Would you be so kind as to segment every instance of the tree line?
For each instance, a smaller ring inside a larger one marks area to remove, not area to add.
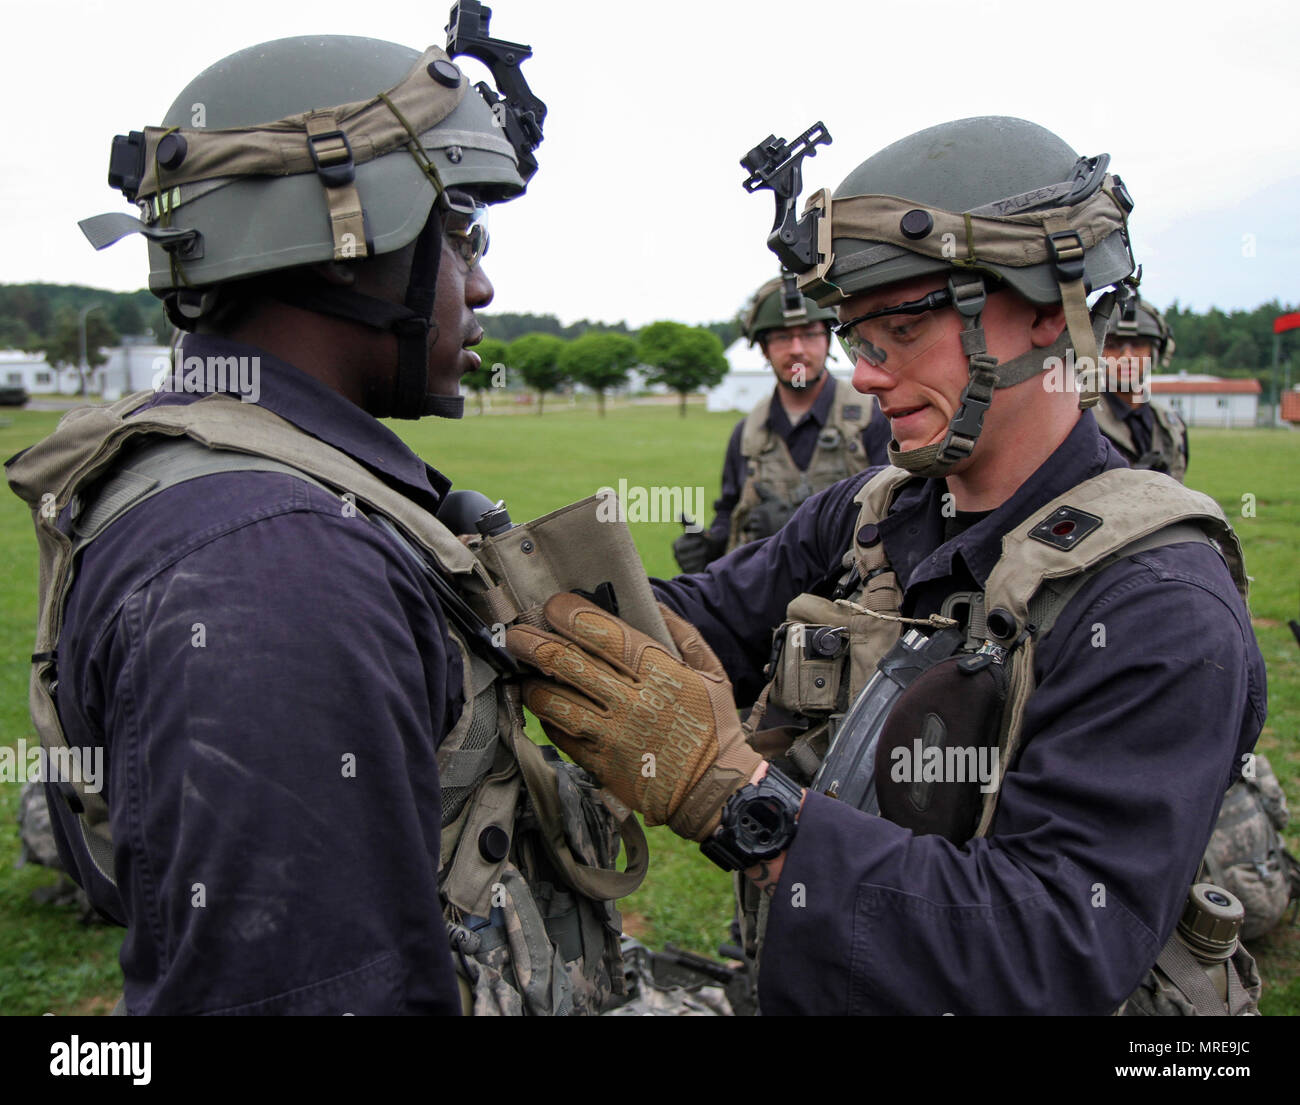
[[[1260,381],[1266,394],[1271,394],[1274,341],[1272,321],[1280,315],[1299,311],[1300,306],[1285,304],[1275,299],[1250,310],[1224,312],[1216,308],[1200,314],[1183,309],[1176,301],[1164,315],[1172,331],[1176,347],[1172,368],[1194,374],[1198,373],[1233,378],[1254,378]],[[1300,330],[1280,334],[1279,363],[1294,359],[1293,355],[1298,346]]]
[[[726,374],[728,366],[719,337],[708,329],[662,320],[644,327],[635,338],[619,331],[591,329],[569,341],[549,332],[526,333],[509,342],[488,336],[474,348],[482,360],[478,370],[463,377],[464,383],[476,394],[481,413],[484,393],[491,388],[504,388],[520,383],[539,392],[538,413],[542,415],[546,395],[572,384],[581,384],[596,393],[600,416],[604,417],[606,391],[628,384],[633,367],[644,368],[647,383],[664,385],[680,394],[680,414],[685,417],[687,394],[718,384]]]
[[[676,323],[656,323],[635,332],[623,321],[611,324],[585,320],[563,325],[555,316],[513,313],[481,314],[479,318],[491,340],[481,352],[485,366],[469,384],[483,378],[479,393],[492,386],[524,386],[537,389],[541,397],[574,382],[594,389],[603,410],[604,392],[625,383],[632,366],[642,364],[650,368],[650,378],[684,394],[716,383],[726,371],[721,351],[741,334],[735,318],[692,328]],[[88,366],[93,369],[107,360],[102,350],[119,344],[124,336],[143,336],[168,345],[173,331],[160,302],[147,289],[123,294],[82,286],[32,283],[0,286],[0,347],[44,353],[52,367],[79,366],[83,312]],[[1165,312],[1177,345],[1173,368],[1191,373],[1259,379],[1267,394],[1272,392],[1273,318],[1300,308],[1274,299],[1251,310],[1194,312],[1176,302]],[[1280,358],[1285,363],[1294,353],[1300,330],[1281,335]],[[505,375],[492,373],[493,365],[505,365]],[[682,338],[686,331],[714,338]]]

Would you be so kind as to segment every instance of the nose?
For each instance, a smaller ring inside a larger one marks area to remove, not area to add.
[[[874,365],[863,356],[858,356],[855,362],[852,384],[855,390],[864,394],[875,394],[888,391],[897,383],[896,377],[885,369]]]
[[[485,272],[481,261],[469,272],[465,284],[465,299],[466,305],[475,310],[481,309],[489,305],[494,297],[494,287]]]

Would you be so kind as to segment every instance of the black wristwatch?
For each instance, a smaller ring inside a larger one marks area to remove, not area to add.
[[[767,773],[757,784],[748,784],[730,797],[723,810],[720,827],[711,838],[701,844],[702,854],[727,871],[743,870],[759,862],[773,858],[789,847],[795,837],[802,798],[802,788],[778,770],[770,767]]]

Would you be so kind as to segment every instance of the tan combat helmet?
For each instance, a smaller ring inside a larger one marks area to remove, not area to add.
[[[412,418],[430,413],[456,416],[461,400],[426,395],[427,338],[444,227],[475,261],[487,247],[486,205],[520,195],[537,167],[532,152],[541,141],[546,108],[530,91],[518,65],[532,53],[529,47],[488,37],[489,10],[473,0],[461,0],[451,10],[446,49],[415,50],[384,41],[342,35],[279,39],[240,51],[210,66],[182,91],[160,124],[113,139],[108,181],[138,207],[139,218],[117,212],[86,219],[79,225],[97,250],[135,232],[149,240],[150,289],[164,301],[173,324],[189,330],[215,309],[223,285],[330,260],[350,264],[417,244],[404,306],[310,280],[277,281],[265,292],[309,309],[398,334],[399,366],[391,415]],[[451,57],[473,55],[488,65],[503,95],[469,81]]]
[[[1080,389],[1080,407],[1097,403],[1097,352],[1114,299],[1106,296],[1089,312],[1087,294],[1122,282],[1134,269],[1126,222],[1133,203],[1119,177],[1108,173],[1109,155],[1082,158],[1057,136],[1033,123],[1008,117],[979,117],[942,124],[901,139],[863,162],[834,191],[815,192],[797,218],[794,205],[801,187],[800,160],[831,139],[820,122],[791,143],[770,136],[742,158],[747,190],[773,189],[778,209],[768,244],[784,265],[800,274],[800,289],[823,306],[832,306],[874,288],[930,273],[948,273],[948,290],[934,294],[963,315],[962,347],[969,359],[970,379],[944,440],[931,446],[889,454],[895,464],[921,475],[941,476],[974,450],[993,392],[1027,380],[1072,348],[1087,383]],[[1000,364],[988,354],[980,318],[989,290],[1008,285],[1034,304],[1062,303],[1068,327],[1056,344]]]

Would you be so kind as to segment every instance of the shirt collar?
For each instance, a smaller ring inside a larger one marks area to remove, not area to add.
[[[942,479],[913,479],[900,490],[887,517],[877,526],[889,560],[904,588],[954,574],[954,558],[959,555],[981,588],[1000,557],[1002,537],[1051,500],[1107,469],[1127,466],[1123,458],[1101,435],[1093,418],[1080,418],[1060,446],[1006,502],[948,543],[943,543],[943,510],[948,487]]]
[[[813,405],[798,421],[801,426],[809,417],[820,427],[824,427],[829,419],[837,381],[825,368],[826,383],[815,399]],[[784,438],[795,428],[780,400],[781,387],[779,383],[774,390],[769,410],[768,427],[775,433]]]
[[[433,512],[452,485],[446,477],[420,459],[392,430],[333,389],[259,347],[209,335],[187,334],[184,338],[172,379],[185,382],[185,362],[194,357],[242,357],[238,384],[220,389],[247,397],[298,427],[350,456],[401,489]],[[160,402],[187,402],[202,397],[203,390],[170,395],[160,392]]]
[[[1140,403],[1135,406],[1131,406],[1115,395],[1110,393],[1104,393],[1101,400],[1108,404],[1112,413],[1118,418],[1125,421],[1134,420],[1144,425],[1149,426],[1153,419],[1149,403]]]

